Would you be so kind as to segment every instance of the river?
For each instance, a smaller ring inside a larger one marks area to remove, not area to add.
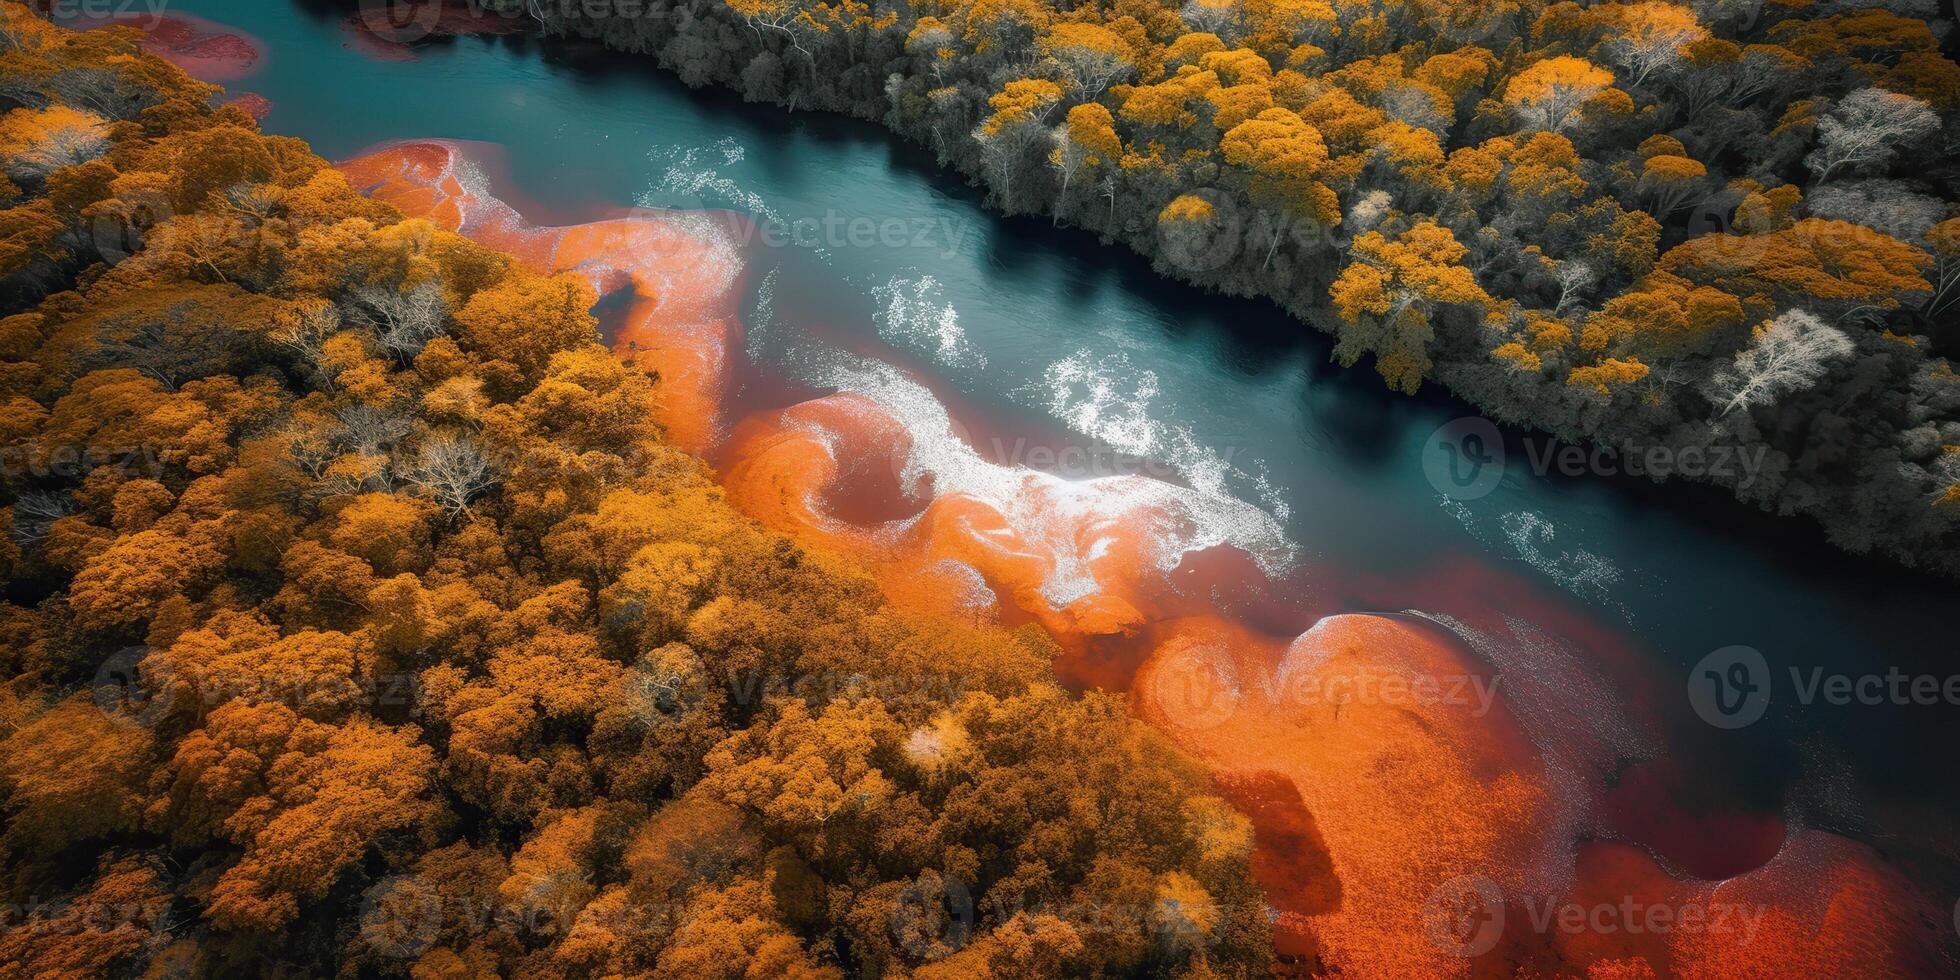
[[[537,222],[583,222],[627,208],[728,209],[750,217],[742,300],[746,364],[730,397],[730,417],[784,407],[837,385],[835,373],[808,370],[818,348],[896,367],[935,396],[967,441],[992,463],[1078,479],[1123,471],[1155,476],[1244,508],[1219,511],[1215,539],[1255,557],[1259,572],[1197,568],[1216,607],[1250,629],[1287,637],[1329,613],[1411,611],[1504,638],[1499,660],[1553,716],[1593,714],[1601,697],[1644,720],[1623,751],[1666,766],[1608,803],[1598,824],[1661,852],[1674,869],[1720,879],[1769,861],[1783,824],[1820,828],[1867,842],[1951,903],[1960,769],[1949,752],[1960,711],[1954,704],[1838,705],[1800,694],[1793,676],[1954,673],[1950,586],[1830,549],[1812,524],[1762,515],[1705,486],[1559,473],[1542,438],[1506,430],[1501,480],[1485,495],[1455,500],[1435,474],[1437,430],[1475,412],[1432,389],[1413,399],[1385,391],[1371,370],[1333,367],[1327,340],[1267,304],[1211,296],[1158,278],[1141,259],[1040,219],[1000,219],[925,154],[866,124],[744,104],[722,93],[692,91],[642,61],[516,37],[454,39],[382,55],[345,29],[344,7],[258,0],[182,0],[171,7],[251,34],[265,53],[232,87],[270,100],[265,129],[301,137],[332,160],[396,139],[437,138],[487,144],[482,163],[499,195]],[[1686,697],[1691,665],[1734,644],[1759,650],[1778,684],[1761,721],[1733,731],[1701,723]],[[854,500],[836,506],[867,520],[894,501]]]

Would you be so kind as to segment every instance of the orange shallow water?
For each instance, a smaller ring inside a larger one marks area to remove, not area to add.
[[[1190,517],[1134,476],[1072,482],[1012,467],[980,468],[959,486],[906,470],[920,433],[878,400],[847,391],[735,420],[722,418],[739,343],[740,255],[706,223],[662,211],[562,227],[539,227],[490,194],[460,144],[423,140],[386,147],[342,165],[353,183],[377,197],[512,254],[539,272],[575,271],[628,304],[611,340],[621,354],[662,373],[662,421],[678,445],[719,455],[729,500],[767,526],[853,555],[873,569],[896,605],[1005,623],[1041,622],[1068,651],[1055,668],[1065,680],[1130,690],[1137,711],[1210,768],[1218,791],[1255,822],[1254,870],[1271,904],[1281,953],[1353,976],[1888,976],[1918,973],[1931,961],[1933,905],[1864,843],[1801,827],[1771,849],[1783,828],[1773,815],[1686,826],[1665,800],[1679,781],[1661,759],[1617,784],[1628,749],[1588,723],[1593,702],[1546,695],[1558,665],[1507,672],[1448,628],[1407,616],[1330,615],[1295,637],[1273,636],[1204,603],[1209,592],[1190,583],[1223,549],[1164,561],[1162,542],[1189,529]],[[1728,827],[1757,842],[1726,881],[1705,880],[1654,855],[1693,836],[1680,827]],[[1624,911],[1732,908],[1729,928],[1626,929]],[[1475,568],[1451,590],[1498,589]],[[1546,624],[1595,645],[1583,624]],[[1567,905],[1584,921],[1576,930],[1558,925]],[[1479,932],[1494,910],[1502,928]]]

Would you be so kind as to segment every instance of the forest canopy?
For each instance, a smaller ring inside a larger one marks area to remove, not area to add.
[[[0,974],[53,977],[251,975],[813,977],[1150,973],[1194,977],[1270,972],[1269,919],[1248,871],[1252,825],[1211,792],[1201,771],[1108,694],[1070,695],[1049,680],[1055,644],[1037,629],[976,628],[895,612],[861,569],[759,527],[730,508],[702,462],[669,446],[651,421],[661,382],[602,347],[584,280],[531,274],[506,257],[365,198],[300,141],[263,134],[239,108],[211,108],[216,90],[139,51],[134,31],[60,31],[11,2],[0,5],[0,452],[0,889],[32,918],[0,932]]]

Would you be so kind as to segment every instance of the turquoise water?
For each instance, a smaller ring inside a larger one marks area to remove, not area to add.
[[[1266,304],[1217,298],[1158,279],[1140,259],[1034,219],[1000,220],[930,158],[863,123],[798,115],[687,89],[644,63],[516,38],[462,39],[419,48],[409,60],[382,60],[352,45],[328,5],[190,0],[172,6],[252,33],[270,52],[253,75],[232,86],[272,100],[265,128],[302,137],[336,160],[387,140],[422,137],[483,141],[503,147],[497,190],[535,217],[571,222],[625,207],[731,208],[803,241],[751,246],[748,285],[757,378],[792,372],[797,345],[811,338],[911,367],[1005,460],[1042,467],[1050,449],[1093,449],[1125,466],[1221,489],[1274,515],[1295,555],[1289,595],[1312,612],[1413,609],[1482,622],[1513,615],[1564,635],[1584,666],[1605,635],[1636,653],[1585,672],[1629,685],[1619,694],[1670,719],[1665,741],[1722,791],[1723,805],[1776,811],[1923,854],[1951,838],[1944,818],[1919,817],[1950,802],[1959,769],[1946,752],[1960,707],[1839,707],[1772,700],[1764,722],[1732,733],[1696,724],[1684,693],[1690,664],[1735,643],[1759,649],[1776,672],[1790,665],[1856,673],[1960,671],[1941,613],[1955,589],[1829,549],[1813,525],[1764,517],[1707,488],[1533,473],[1522,434],[1505,433],[1508,465],[1492,493],[1451,502],[1425,475],[1423,452],[1440,426],[1474,412],[1434,391],[1413,399],[1387,393],[1369,370],[1343,371],[1328,363],[1328,342]],[[751,380],[751,403],[788,401],[782,383]],[[756,306],[766,295],[775,317],[765,329]]]

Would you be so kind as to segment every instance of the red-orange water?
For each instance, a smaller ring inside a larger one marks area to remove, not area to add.
[[[249,76],[258,70],[266,56],[266,47],[255,38],[234,28],[186,13],[121,12],[91,17],[92,11],[84,9],[72,25],[76,27],[125,26],[144,32],[143,50],[176,65],[193,77],[213,83],[233,82]]]
[[[428,141],[392,145],[342,165],[354,184],[391,203],[515,255],[540,272],[574,271],[626,304],[612,337],[621,354],[661,370],[664,422],[678,443],[717,459],[731,500],[765,525],[855,556],[873,568],[898,606],[1048,628],[1066,652],[1054,668],[1068,683],[1130,690],[1137,711],[1211,768],[1217,788],[1256,824],[1255,871],[1273,908],[1281,953],[1346,975],[1891,976],[1925,969],[1940,915],[1869,846],[1738,806],[1701,786],[1669,755],[1668,719],[1636,647],[1509,574],[1464,560],[1413,582],[1384,582],[1338,568],[1312,568],[1314,587],[1268,574],[1237,542],[1246,517],[1144,475],[1074,481],[980,459],[926,388],[893,371],[864,373],[858,387],[734,418],[728,387],[742,355],[736,309],[742,255],[710,222],[662,211],[559,227],[537,227],[491,193],[461,144]],[[1464,945],[1452,903],[1465,890],[1498,898],[1503,924],[1489,943]],[[1697,928],[1627,928],[1627,911],[1730,910]],[[1470,620],[1333,612],[1399,608],[1412,596],[1435,596],[1439,608],[1489,610]]]

